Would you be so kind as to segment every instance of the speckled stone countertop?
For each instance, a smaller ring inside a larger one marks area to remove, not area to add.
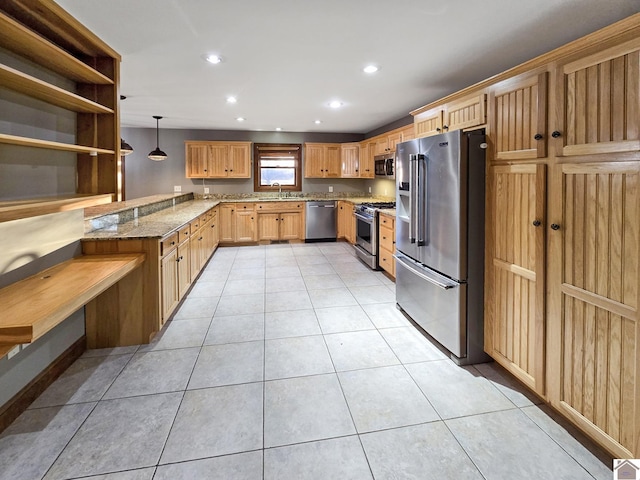
[[[361,195],[357,196],[334,194],[330,197],[322,194],[279,198],[272,195],[228,195],[206,199],[202,198],[194,199],[193,193],[181,194],[158,195],[122,202],[118,202],[85,209],[85,240],[106,240],[152,238],[161,238],[177,230],[203,213],[221,203],[281,201],[344,200],[357,204],[374,200],[381,200],[381,198]]]

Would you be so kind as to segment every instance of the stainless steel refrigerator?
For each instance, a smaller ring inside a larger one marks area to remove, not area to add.
[[[451,358],[459,364],[479,363],[490,359],[483,351],[483,312],[485,143],[484,131],[467,132],[455,131],[398,144],[396,151],[396,300],[398,305],[413,321],[451,353]]]

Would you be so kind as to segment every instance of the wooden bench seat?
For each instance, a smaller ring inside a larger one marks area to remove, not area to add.
[[[0,357],[12,349],[14,345],[32,342],[43,335],[61,322],[74,312],[104,292],[142,264],[145,258],[145,253],[133,253],[129,254],[85,255],[61,263],[32,276],[0,289]]]

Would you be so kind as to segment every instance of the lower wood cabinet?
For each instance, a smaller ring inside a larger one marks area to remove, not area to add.
[[[343,238],[351,244],[355,244],[356,238],[356,222],[353,214],[354,208],[354,204],[348,201],[338,201],[337,206],[337,235],[338,239]]]
[[[219,212],[220,216],[220,230],[219,228],[220,235],[219,239],[220,243],[234,243],[253,242],[257,241],[257,221],[254,203],[248,202],[241,203],[221,203]]]
[[[395,278],[395,260],[393,256],[395,252],[395,217],[387,214],[380,214],[379,219],[379,233],[378,237],[379,243],[378,258],[380,267]]]
[[[281,240],[298,241],[304,240],[304,202],[266,202],[256,204],[255,208],[258,219],[258,241],[277,241]]]
[[[88,344],[95,348],[104,348],[148,343],[171,316],[218,245],[218,207],[215,207],[162,239],[153,238],[100,240],[82,240],[82,249],[85,254],[135,253],[142,252],[146,253],[146,260],[140,268],[142,272],[141,290],[135,293],[143,298],[143,312],[142,319],[138,318],[110,328],[104,325],[87,325],[87,332],[95,332],[95,338],[87,338]],[[109,309],[110,305],[100,304],[95,306],[100,309]],[[99,312],[88,321],[99,321],[100,316]]]

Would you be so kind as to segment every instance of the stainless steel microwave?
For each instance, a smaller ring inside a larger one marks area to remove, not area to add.
[[[382,154],[374,157],[375,177],[380,178],[395,179],[395,158],[394,154]]]

